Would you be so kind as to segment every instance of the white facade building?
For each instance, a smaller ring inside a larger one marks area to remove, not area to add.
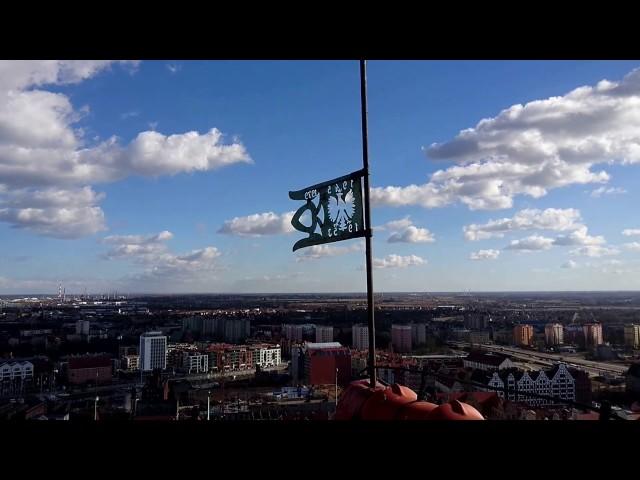
[[[32,363],[28,361],[6,361],[0,364],[0,380],[4,381],[13,380],[28,380],[33,379],[33,375],[34,367]]]
[[[524,402],[532,406],[548,406],[562,403],[553,400],[534,397],[527,395],[532,393],[566,400],[575,401],[576,395],[576,387],[575,380],[564,364],[558,364],[549,371],[525,372],[494,372],[488,383],[489,391],[496,391],[501,397],[511,401]],[[506,395],[504,389],[506,385],[508,391]]]
[[[122,357],[122,369],[126,371],[135,371],[140,369],[140,355],[126,355]]]
[[[162,332],[146,332],[140,336],[140,345],[139,349],[140,355],[140,368],[144,371],[151,371],[157,369],[163,370],[166,368],[167,354],[167,337],[162,334]]]
[[[253,347],[253,362],[254,366],[258,366],[261,368],[275,367],[281,364],[281,347],[278,345],[258,345]]]
[[[208,354],[201,353],[192,351],[184,351],[183,354],[183,366],[188,372],[189,374],[208,373]]]

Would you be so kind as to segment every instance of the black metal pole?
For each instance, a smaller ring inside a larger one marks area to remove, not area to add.
[[[361,103],[362,129],[363,162],[364,174],[364,199],[366,231],[365,239],[366,249],[367,294],[368,306],[368,334],[369,340],[368,363],[370,375],[370,384],[373,389],[377,382],[375,364],[375,333],[374,310],[373,284],[372,271],[372,254],[371,243],[372,231],[370,209],[369,165],[368,152],[367,102],[366,69],[366,60],[360,60]]]

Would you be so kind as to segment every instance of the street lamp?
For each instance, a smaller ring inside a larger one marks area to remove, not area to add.
[[[207,421],[210,421],[210,391],[208,391],[207,396]]]
[[[97,404],[99,400],[99,398],[96,394],[94,406],[94,421],[97,421]]]

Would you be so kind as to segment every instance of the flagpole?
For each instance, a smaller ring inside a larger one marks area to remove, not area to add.
[[[366,229],[365,241],[366,253],[367,290],[368,312],[368,335],[369,339],[368,364],[371,388],[375,388],[377,382],[375,366],[375,334],[374,311],[373,285],[372,270],[372,256],[371,241],[372,233],[370,209],[369,164],[368,153],[367,102],[366,67],[366,60],[360,60],[361,109],[362,127],[363,164],[364,174],[364,209]]]

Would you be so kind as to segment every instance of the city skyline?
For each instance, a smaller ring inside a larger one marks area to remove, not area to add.
[[[297,204],[288,199],[287,192],[352,172],[362,167],[358,67],[355,61],[224,62],[166,61],[124,62],[84,61],[0,62],[0,230],[4,247],[0,262],[0,294],[55,294],[61,281],[69,292],[202,293],[357,292],[365,290],[364,255],[361,240],[311,247],[292,254],[291,245],[302,236],[289,223]],[[640,220],[634,216],[639,194],[633,188],[640,160],[640,61],[515,62],[428,62],[370,61],[369,66],[369,124],[374,237],[374,289],[379,292],[640,290]]]

